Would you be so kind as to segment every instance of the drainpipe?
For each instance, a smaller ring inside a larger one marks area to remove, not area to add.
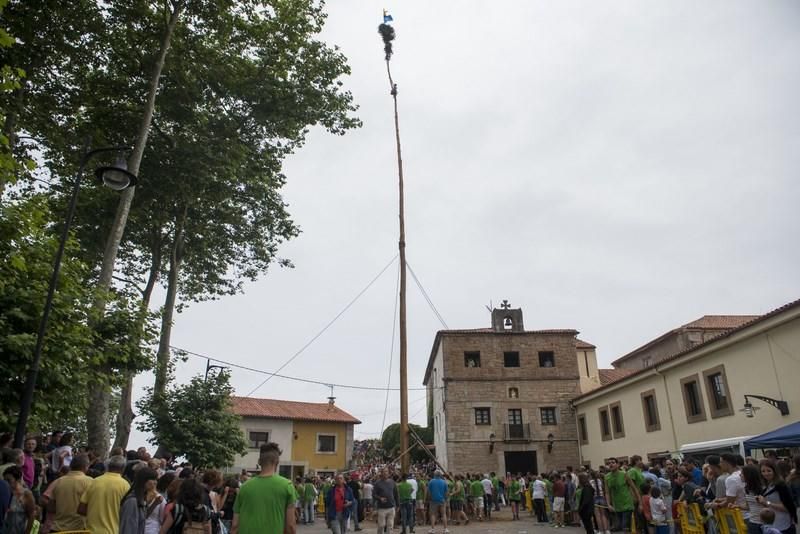
[[[667,402],[668,414],[673,437],[673,451],[678,452],[677,434],[676,433],[671,400],[670,397],[669,390],[667,386],[666,376],[658,370],[658,366],[654,364],[653,370],[656,374],[662,378],[662,382],[663,384]]]

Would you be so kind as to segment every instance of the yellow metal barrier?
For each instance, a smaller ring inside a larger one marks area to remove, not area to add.
[[[747,526],[744,520],[741,509],[736,508],[721,508],[715,511],[715,517],[720,530],[721,534],[747,534]]]
[[[679,502],[677,505],[678,517],[682,534],[704,534],[705,532],[702,515],[698,503],[693,503],[690,505],[684,502]]]

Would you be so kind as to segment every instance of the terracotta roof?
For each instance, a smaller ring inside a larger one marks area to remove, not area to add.
[[[262,417],[266,418],[290,420],[345,423],[360,424],[360,421],[335,405],[332,406],[328,403],[315,403],[269,399],[242,397],[232,396],[233,412],[240,416]]]
[[[649,341],[643,345],[611,362],[615,366],[639,354],[644,350],[658,343],[667,338],[684,330],[725,330],[737,328],[761,317],[757,315],[706,315],[698,319],[671,330]]]
[[[579,349],[586,350],[590,349],[594,349],[597,347],[592,344],[576,338],[576,348]]]
[[[601,386],[607,385],[622,379],[628,376],[637,370],[634,369],[599,369],[599,375]]]
[[[725,329],[736,328],[754,320],[761,316],[755,315],[706,315],[685,325],[681,328],[704,329]]]
[[[617,383],[645,373],[666,363],[678,359],[722,340],[790,310],[800,307],[800,299],[788,303],[737,327],[729,330],[702,343],[663,359],[646,368],[631,370],[631,373],[614,381],[603,384],[598,388],[577,396],[572,400],[575,401],[587,396],[592,395]]]

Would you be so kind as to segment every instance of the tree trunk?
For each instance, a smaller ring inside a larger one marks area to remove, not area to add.
[[[120,406],[115,423],[116,430],[113,448],[127,449],[132,423],[135,416],[132,405],[132,393],[135,374],[131,372],[126,376],[126,381],[121,390]],[[152,295],[161,267],[161,259],[162,241],[159,228],[153,234],[153,243],[151,249],[151,262],[147,282],[142,292],[142,300],[140,306],[140,324],[139,333],[141,334],[146,326],[147,316]],[[141,338],[136,340],[136,346],[140,344]]]
[[[164,395],[169,378],[170,362],[170,344],[174,313],[177,296],[180,267],[184,252],[184,231],[188,208],[184,207],[176,220],[173,245],[170,257],[170,265],[168,275],[166,296],[162,316],[159,344],[156,360],[155,379],[153,391],[153,401],[157,403]]]
[[[161,75],[173,33],[184,6],[184,0],[175,2],[162,39],[158,57],[151,76],[146,103],[133,152],[128,160],[128,170],[134,174],[138,174],[152,119]],[[120,197],[114,222],[106,242],[98,284],[98,293],[93,306],[93,317],[99,317],[103,315],[106,303],[106,292],[110,288],[117,254],[129,213],[135,189],[131,187],[123,191]],[[105,458],[109,448],[108,421],[109,391],[107,385],[100,380],[92,380],[89,385],[90,391],[97,392],[98,397],[102,391],[105,396],[102,402],[90,402],[87,412],[88,444],[101,458]]]

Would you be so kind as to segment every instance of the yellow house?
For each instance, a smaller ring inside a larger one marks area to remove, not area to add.
[[[292,478],[312,473],[327,476],[347,469],[352,458],[354,425],[361,422],[331,402],[315,403],[242,397],[233,397],[233,411],[242,418],[241,428],[249,444],[248,452],[240,457],[234,469],[253,471],[258,469],[257,465],[260,445],[269,442],[277,442],[282,451],[279,473],[283,476]]]

